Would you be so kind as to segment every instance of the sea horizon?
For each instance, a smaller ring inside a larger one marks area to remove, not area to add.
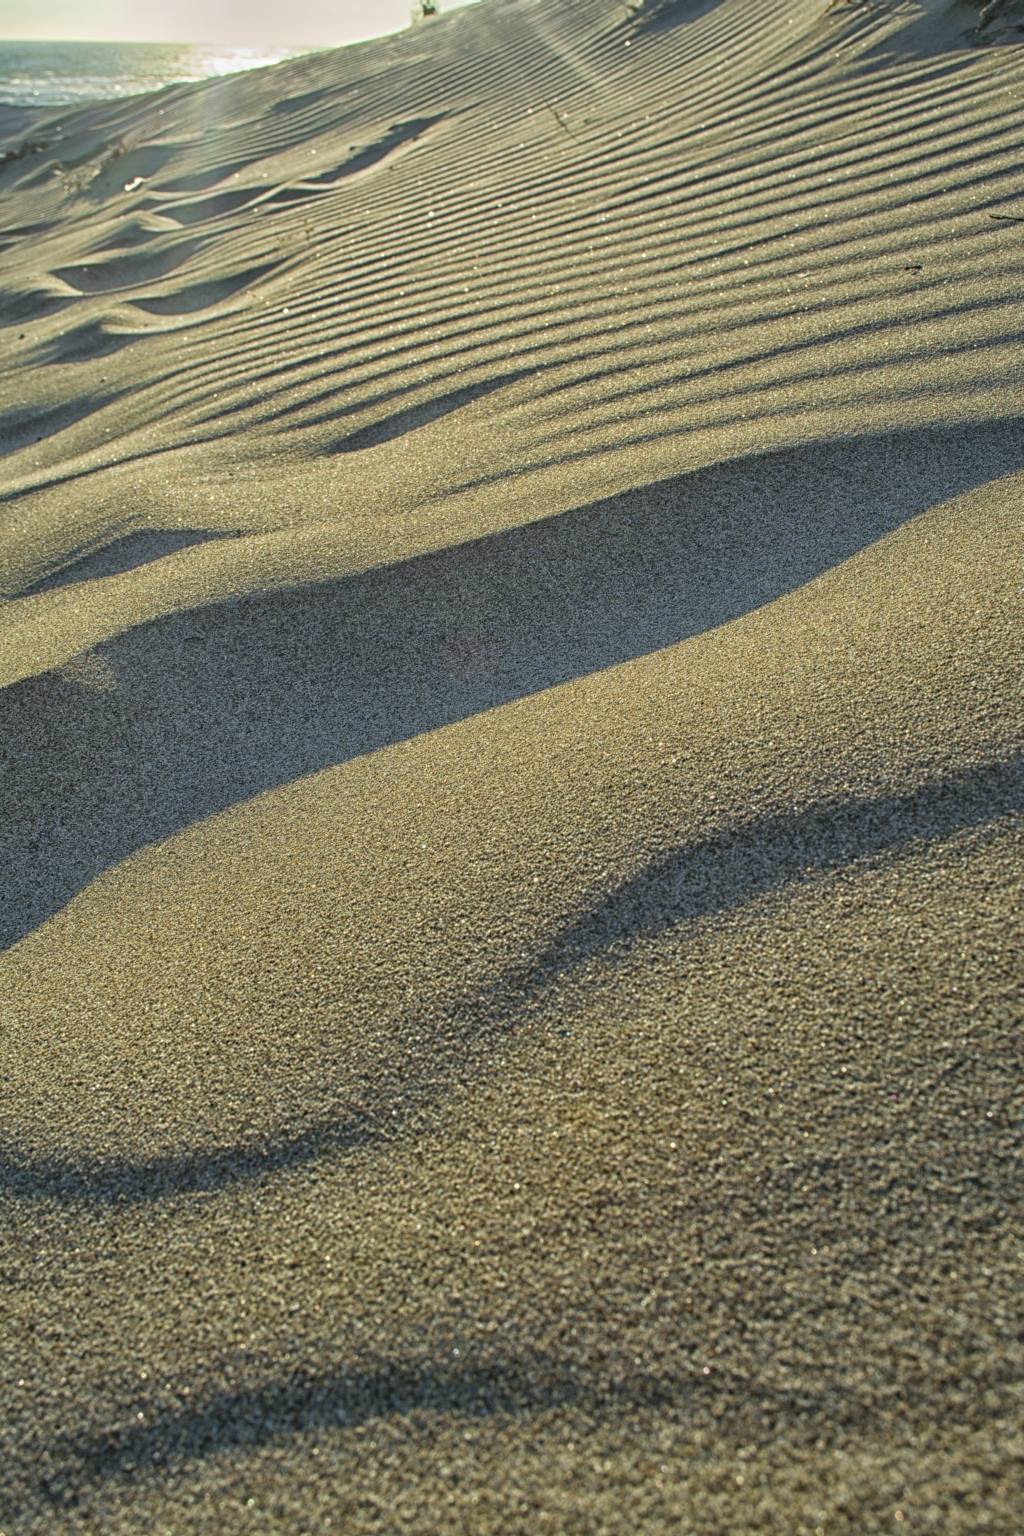
[[[75,105],[130,96],[176,84],[223,76],[277,63],[284,59],[320,51],[316,45],[276,48],[206,44],[61,40],[0,40],[0,107],[29,108]]]
[[[330,41],[304,42],[289,46],[170,41],[158,42],[74,39],[0,39],[0,108],[34,109],[122,98],[174,84],[188,83],[268,66],[282,61],[394,34],[395,28],[387,28],[382,32]],[[444,11],[460,10],[478,0],[448,0]]]

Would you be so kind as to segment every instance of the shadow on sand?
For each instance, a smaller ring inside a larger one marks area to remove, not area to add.
[[[561,930],[527,965],[498,976],[475,994],[451,1000],[442,1018],[409,1015],[394,1022],[395,1055],[387,1081],[402,1086],[384,1093],[370,1081],[357,1084],[361,1113],[227,1148],[195,1149],[145,1160],[33,1157],[0,1148],[0,1189],[17,1199],[90,1207],[134,1206],[184,1195],[213,1192],[359,1149],[385,1147],[438,1105],[460,1081],[492,1066],[549,988],[603,954],[621,961],[637,943],[672,927],[729,911],[780,888],[806,883],[862,861],[883,859],[1024,810],[1024,753],[938,780],[905,794],[831,802],[730,827],[701,842],[684,845],[655,860],[608,892],[598,893],[578,919]]]
[[[1015,420],[948,432],[927,431],[836,441],[730,462],[358,576],[179,613],[127,632],[96,649],[110,687],[91,688],[66,671],[42,674],[0,691],[0,761],[5,805],[0,830],[0,947],[22,939],[99,875],[141,848],[275,787],[536,692],[661,649],[741,616],[802,585],[938,502],[1024,466],[1024,430]]]
[[[175,1476],[195,1463],[230,1450],[243,1453],[302,1435],[316,1440],[326,1432],[351,1429],[380,1420],[417,1417],[425,1421],[448,1414],[473,1421],[496,1415],[522,1417],[575,1401],[581,1393],[572,1373],[539,1356],[520,1360],[488,1357],[480,1362],[387,1360],[369,1366],[353,1364],[333,1371],[297,1372],[252,1385],[227,1388],[172,1409],[153,1403],[97,1433],[63,1435],[46,1448],[42,1457],[11,1469],[11,1480],[0,1493],[0,1517],[14,1522],[31,1511],[72,1511],[110,1483],[160,1480]]]
[[[784,1429],[790,1439],[820,1442],[821,1433],[866,1433],[884,1420],[884,1407],[869,1389],[853,1390],[827,1369],[811,1383],[790,1386],[774,1379],[771,1369],[755,1375],[717,1362],[712,1373],[669,1364],[612,1355],[599,1362],[580,1354],[559,1360],[536,1354],[495,1357],[490,1350],[468,1348],[475,1361],[389,1359],[369,1366],[353,1364],[314,1373],[297,1371],[206,1395],[193,1386],[193,1401],[179,1407],[147,1402],[101,1431],[55,1438],[34,1461],[16,1469],[28,1509],[69,1511],[121,1484],[159,1483],[182,1475],[197,1463],[230,1451],[244,1455],[300,1437],[322,1446],[324,1436],[384,1420],[415,1419],[425,1434],[453,1419],[464,1423],[499,1417],[523,1420],[569,1407],[591,1422],[609,1418],[621,1431],[622,1417],[652,1410],[711,1418],[719,1434],[749,1441],[765,1433],[766,1422]],[[933,1423],[934,1397],[909,1390],[902,1406],[911,1424]]]

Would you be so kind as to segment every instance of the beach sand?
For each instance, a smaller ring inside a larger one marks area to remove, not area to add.
[[[491,0],[402,35],[236,77],[18,122],[0,147],[0,519],[0,1159],[0,1532],[13,1533],[824,1533],[1018,1533],[1022,1519],[1021,961],[1024,35],[1015,3],[977,32],[977,5],[807,0]]]

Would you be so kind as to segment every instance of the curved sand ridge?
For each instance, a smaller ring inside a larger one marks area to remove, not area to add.
[[[230,79],[0,126],[2,387],[0,1056],[4,1413],[0,1530],[105,1531],[1015,1531],[1022,1492],[1011,1450],[1019,1419],[1019,935],[1022,795],[1020,648],[1022,61],[1013,2],[980,29],[978,7],[753,0],[486,4],[404,35]]]

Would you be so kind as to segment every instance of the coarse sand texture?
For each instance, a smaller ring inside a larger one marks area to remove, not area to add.
[[[912,0],[487,0],[389,38],[146,96],[3,117],[0,135],[0,1530],[6,1536],[1018,1536],[1024,1525],[1021,921],[1024,860],[1024,6]]]

